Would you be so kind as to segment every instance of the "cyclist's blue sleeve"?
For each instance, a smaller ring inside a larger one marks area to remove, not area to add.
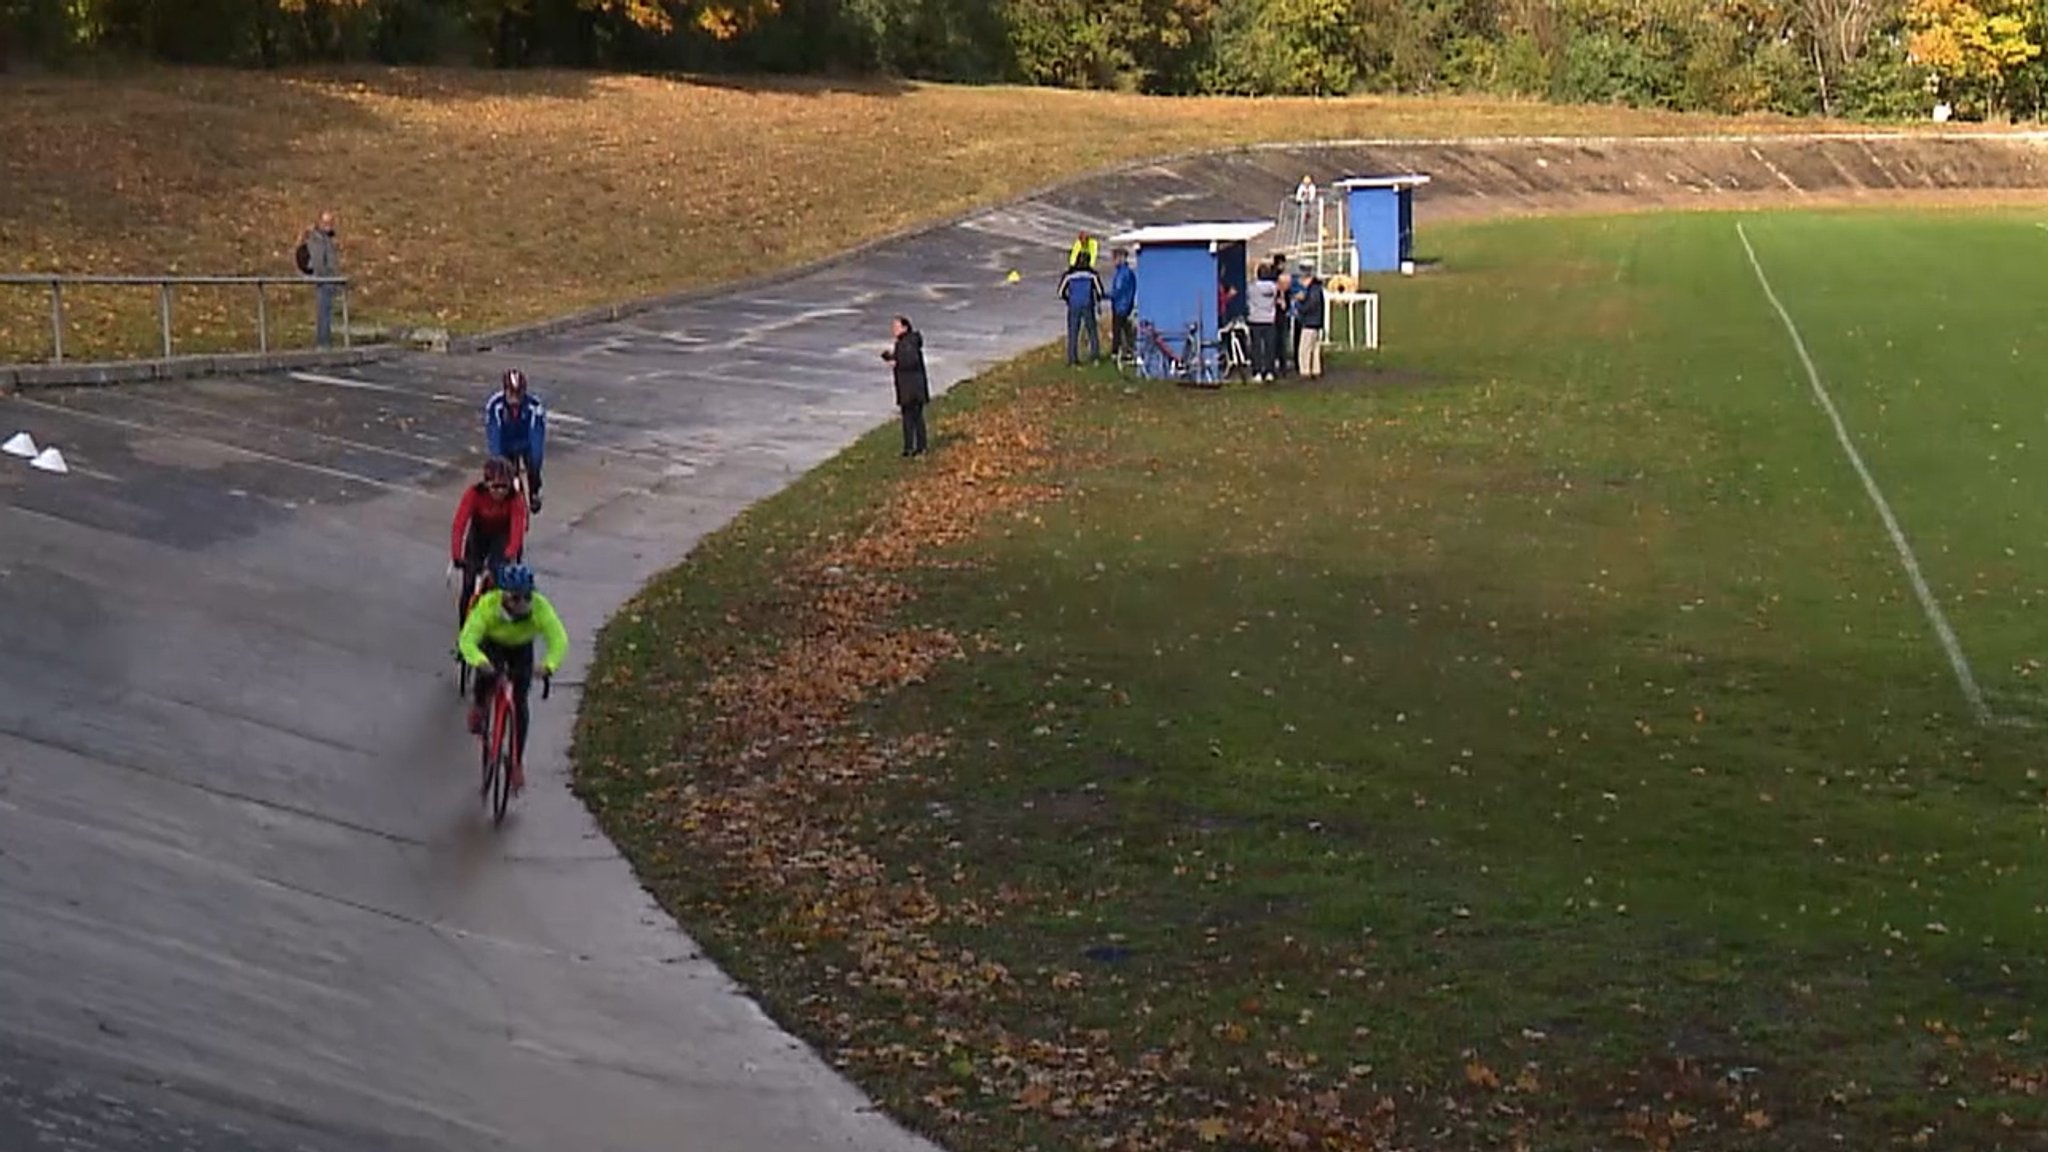
[[[496,396],[487,402],[484,409],[484,418],[488,454],[494,457],[503,455],[503,438],[498,405],[494,403]]]
[[[529,450],[532,467],[537,470],[542,467],[546,429],[545,407],[536,399],[531,405],[530,412]]]

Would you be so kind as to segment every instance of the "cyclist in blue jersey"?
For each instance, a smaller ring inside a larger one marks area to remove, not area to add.
[[[539,397],[531,393],[524,372],[515,368],[507,371],[502,378],[500,391],[491,396],[484,406],[484,420],[488,455],[512,461],[525,474],[530,512],[537,515],[541,508],[542,468],[546,428],[545,409]]]

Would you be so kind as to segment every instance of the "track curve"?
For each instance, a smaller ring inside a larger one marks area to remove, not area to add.
[[[359,368],[0,396],[0,440],[21,430],[63,451],[73,471],[59,476],[0,460],[0,1148],[269,1149],[926,1150],[757,1010],[654,906],[566,788],[565,750],[584,662],[603,619],[698,539],[890,416],[890,388],[875,356],[895,312],[926,328],[937,390],[1057,336],[1051,278],[1076,227],[1272,212],[1300,176],[1421,168],[1438,178],[1419,200],[1421,220],[1469,212],[1995,189],[2032,197],[2048,186],[2033,137],[1962,141],[1837,136],[1826,141],[1375,143],[1269,148],[1132,166],[901,239],[804,274],[464,357],[410,355]],[[453,598],[439,579],[455,496],[477,463],[477,407],[498,371],[516,361],[557,411],[546,494],[529,553],[575,642],[553,701],[537,702],[529,790],[495,833],[478,806],[447,650]]]

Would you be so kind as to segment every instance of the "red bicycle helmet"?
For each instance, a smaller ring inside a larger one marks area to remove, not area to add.
[[[527,390],[527,380],[523,372],[516,368],[506,370],[503,376],[501,382],[503,388],[508,391],[524,394]]]

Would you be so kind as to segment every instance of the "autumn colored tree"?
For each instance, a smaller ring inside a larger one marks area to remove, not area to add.
[[[1990,108],[2048,93],[2035,10],[2048,0],[0,0],[0,60],[58,64],[99,53],[186,63],[270,67],[312,60],[742,72],[855,72],[972,82],[1003,81],[1169,93],[1479,92],[1713,111],[1877,116],[1925,115],[1927,70],[1956,102]]]
[[[2025,0],[1910,0],[1905,15],[1911,59],[1930,69],[1940,94],[1957,105],[1976,107],[1988,115],[2005,110],[2007,89],[2019,70],[2043,54],[2034,20],[2037,11]]]

